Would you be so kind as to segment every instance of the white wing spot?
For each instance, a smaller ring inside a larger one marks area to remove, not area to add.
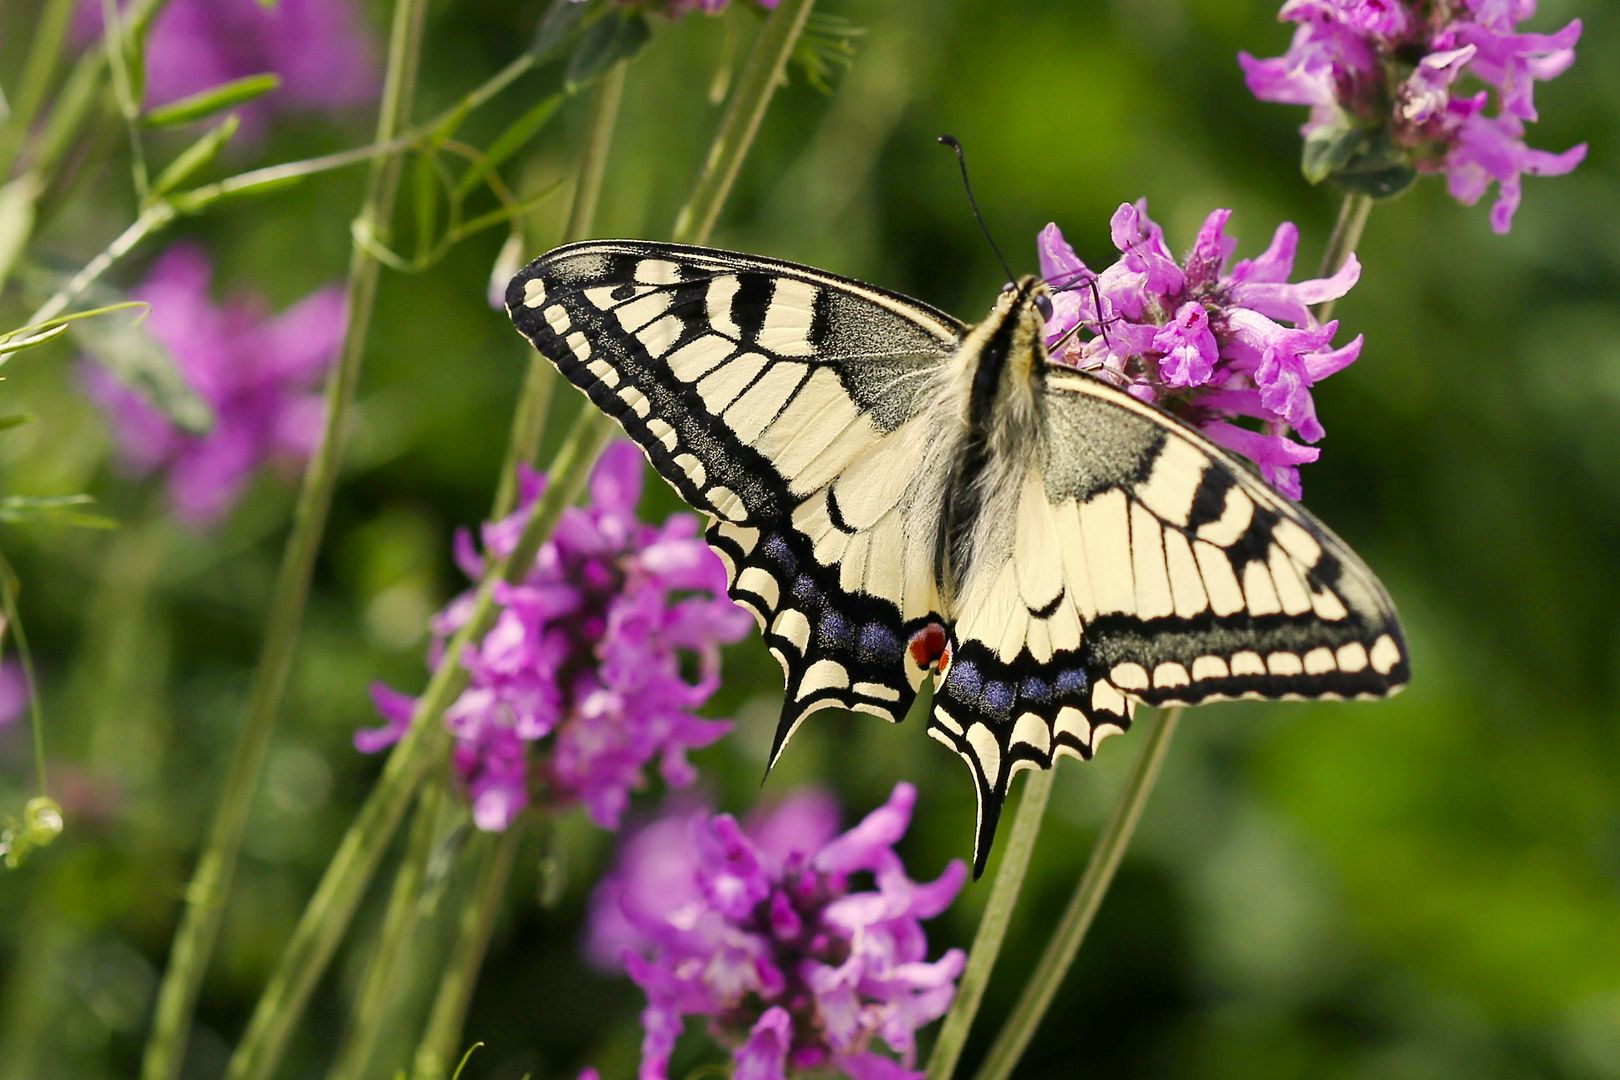
[[[971,745],[987,784],[993,790],[998,786],[1001,772],[1001,751],[993,733],[984,724],[973,724],[966,733],[966,740]]]
[[[849,678],[846,669],[838,662],[828,659],[821,659],[812,664],[805,674],[797,696],[801,700],[810,694],[827,688],[848,688]]]
[[[1336,666],[1332,650],[1324,646],[1313,649],[1306,653],[1304,657],[1304,668],[1306,673],[1310,675],[1320,675],[1335,670]]]
[[[1226,679],[1229,673],[1226,661],[1220,657],[1211,655],[1199,656],[1194,660],[1191,671],[1191,676],[1194,681],[1200,681]]]
[[[1147,689],[1149,685],[1149,679],[1147,671],[1139,664],[1129,662],[1115,665],[1110,674],[1111,681],[1121,689],[1129,691]]]
[[[900,692],[894,688],[885,684],[863,681],[854,683],[853,690],[856,694],[874,699],[895,702],[899,701],[901,696]]]
[[[1044,757],[1050,753],[1050,733],[1047,723],[1033,712],[1025,712],[1020,714],[1015,724],[1012,736],[1012,743],[1027,745],[1033,748]]]
[[[524,283],[523,303],[527,308],[538,308],[544,304],[546,297],[546,292],[543,282],[538,278],[531,278]]]
[[[1169,689],[1181,687],[1188,685],[1190,680],[1187,669],[1179,663],[1171,662],[1163,662],[1156,666],[1153,673],[1153,686],[1160,689]]]
[[[1267,668],[1270,674],[1276,676],[1297,676],[1303,672],[1303,665],[1300,657],[1294,653],[1278,651],[1270,654],[1267,658]]]
[[[1089,745],[1092,734],[1091,725],[1082,711],[1074,706],[1064,706],[1059,711],[1054,722],[1054,732],[1060,736],[1066,736],[1082,745]],[[1106,688],[1111,691],[1118,700],[1121,710],[1124,704],[1123,698],[1106,682],[1100,682],[1094,691],[1094,701],[1098,691]]]
[[[780,596],[779,583],[770,572],[759,566],[751,566],[744,569],[735,582],[736,591],[750,593],[759,597],[767,608],[775,608]]]
[[[1336,655],[1339,668],[1346,673],[1355,675],[1367,667],[1369,659],[1365,646],[1358,642],[1351,642],[1339,647]]]
[[[1236,653],[1231,659],[1230,665],[1232,677],[1262,676],[1267,673],[1265,663],[1257,652],[1247,650]]]
[[[1398,663],[1400,659],[1400,650],[1390,635],[1384,634],[1376,640],[1370,652],[1370,660],[1373,668],[1379,675],[1387,675]]]
[[[787,608],[777,614],[771,626],[772,632],[795,646],[802,655],[807,648],[810,640],[811,630],[806,616],[796,609]]]

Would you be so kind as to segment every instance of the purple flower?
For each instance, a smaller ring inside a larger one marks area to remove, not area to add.
[[[1043,230],[1038,241],[1042,274],[1054,288],[1053,315],[1045,329],[1056,358],[1120,385],[1135,396],[1175,412],[1224,447],[1253,461],[1270,484],[1291,497],[1300,497],[1299,465],[1316,460],[1320,451],[1289,438],[1289,430],[1311,444],[1324,436],[1311,395],[1312,386],[1356,360],[1363,344],[1360,335],[1336,350],[1331,345],[1338,323],[1317,324],[1310,307],[1345,295],[1359,278],[1360,267],[1353,254],[1333,277],[1289,283],[1298,237],[1296,226],[1284,222],[1260,257],[1228,265],[1237,243],[1224,232],[1231,211],[1218,209],[1208,216],[1185,260],[1177,261],[1166,246],[1162,230],[1148,218],[1146,202],[1122,205],[1113,217],[1112,235],[1122,257],[1097,275],[1085,266],[1052,223]],[[1260,431],[1232,423],[1234,419],[1260,421]]]
[[[1331,175],[1346,185],[1381,195],[1396,193],[1418,173],[1444,173],[1452,196],[1468,206],[1478,201],[1493,181],[1499,192],[1490,218],[1494,231],[1506,234],[1520,200],[1523,175],[1563,175],[1585,159],[1585,143],[1559,154],[1530,149],[1524,142],[1524,124],[1537,118],[1532,96],[1535,81],[1554,78],[1569,67],[1583,26],[1578,18],[1554,34],[1519,33],[1517,24],[1535,15],[1536,0],[1456,0],[1449,4],[1388,0],[1286,0],[1278,17],[1298,25],[1288,51],[1280,57],[1259,60],[1243,52],[1239,57],[1249,88],[1260,100],[1311,106],[1311,114],[1302,131],[1307,140],[1306,173],[1314,181]],[[1479,89],[1457,89],[1460,79]],[[1490,114],[1493,91],[1498,111]]]
[[[84,367],[86,389],[110,417],[125,464],[137,474],[165,471],[174,511],[187,523],[201,526],[217,521],[233,506],[254,470],[267,460],[302,461],[314,449],[323,423],[324,405],[315,388],[339,349],[346,324],[346,300],[341,288],[320,289],[280,315],[270,317],[255,298],[236,298],[218,305],[209,294],[212,266],[201,247],[181,243],[164,252],[133,296],[152,305],[145,327],[172,355],[182,378],[215,413],[214,427],[202,436],[186,433],[100,367]]]
[[[172,0],[163,6],[151,28],[146,49],[146,106],[158,106],[248,75],[274,73],[281,77],[280,89],[240,110],[246,131],[261,131],[274,108],[315,112],[367,103],[377,95],[378,72],[373,41],[358,6],[349,0],[282,0],[271,6],[256,0]],[[76,37],[86,42],[99,37],[102,27],[102,0],[82,0],[77,12]]]
[[[621,442],[605,451],[590,480],[591,506],[566,511],[524,582],[495,590],[500,613],[490,632],[462,658],[470,683],[444,716],[455,741],[453,764],[466,789],[476,825],[488,831],[503,831],[537,793],[548,806],[582,805],[597,825],[616,828],[632,790],[643,787],[645,768],[656,758],[665,781],[682,787],[694,778],[685,752],[710,744],[730,730],[729,722],[703,719],[694,714],[719,685],[719,644],[737,641],[753,626],[751,618],[727,598],[724,568],[702,540],[694,516],[674,514],[660,526],[644,525],[635,515],[643,477],[643,460],[635,447]],[[456,561],[472,580],[482,577],[484,558],[510,555],[544,484],[544,477],[524,471],[519,510],[482,530],[484,557],[464,531],[456,537]],[[358,749],[373,753],[397,741],[409,725],[414,699],[378,685],[373,698],[387,725],[355,735]],[[444,643],[468,620],[473,594],[468,591],[433,620],[432,664],[442,664]]]
[[[909,1080],[923,1075],[914,1071],[915,1032],[947,1011],[965,958],[957,949],[930,963],[922,921],[943,912],[965,881],[965,866],[957,860],[933,883],[913,882],[893,848],[908,827],[916,789],[897,784],[887,803],[840,837],[831,800],[821,794],[800,794],[742,827],[731,817],[690,810],[666,816],[625,840],[616,869],[600,884],[592,901],[590,953],[604,967],[616,959],[646,994],[641,1080],[663,1080],[685,1016],[708,1016],[710,1032],[732,1051],[736,1077],[763,1080],[835,1072],[866,1080]]]

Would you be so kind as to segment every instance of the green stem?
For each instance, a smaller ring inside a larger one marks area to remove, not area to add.
[[[1081,879],[1050,940],[977,1075],[977,1080],[1002,1080],[1011,1075],[1069,969],[1133,835],[1183,711],[1179,706],[1160,711],[1157,723],[1148,734],[1111,817],[1095,845]]]
[[[928,1061],[927,1080],[946,1080],[953,1075],[1001,947],[1028,869],[1052,788],[1055,769],[1038,770],[1025,781],[1013,827],[968,956],[967,964]]]
[[[359,1080],[370,1060],[373,1045],[381,1032],[383,1013],[398,997],[394,979],[398,958],[417,928],[416,904],[426,850],[419,853],[414,838],[396,877],[388,916],[356,1007],[354,1023],[330,1080]],[[604,75],[595,93],[579,168],[579,178],[565,233],[566,240],[582,239],[590,232],[606,169],[606,160],[622,97],[625,68],[621,63]],[[534,355],[514,420],[510,441],[491,515],[495,520],[507,516],[517,501],[517,465],[536,458],[555,374],[538,354]],[[409,906],[396,916],[396,906],[409,899]],[[419,805],[415,837],[425,807]],[[436,784],[428,789],[429,795],[442,792]]]
[[[264,990],[228,1068],[227,1080],[265,1080],[278,1064],[287,1035],[342,938],[365,889],[414,794],[431,766],[442,759],[449,740],[440,718],[466,685],[467,675],[460,663],[450,662],[436,669],[414,710],[409,731],[391,753],[381,776],[338,848]],[[490,569],[478,587],[468,620],[445,649],[446,657],[460,657],[469,643],[482,638],[495,620],[493,593],[497,580],[517,581],[525,576],[543,542],[549,537],[562,513],[582,489],[597,456],[611,433],[612,425],[597,409],[581,409],[548,473],[549,481],[511,555]],[[785,0],[769,19],[756,47],[779,50],[781,63],[765,69],[778,72],[791,53],[811,0]],[[691,203],[707,200],[716,175],[734,175],[752,144],[752,130],[747,138],[728,140],[723,154],[710,154],[724,163],[720,171],[706,170]],[[775,79],[755,79],[737,88],[768,97],[775,92]],[[773,33],[772,28],[785,19],[796,28],[792,34]],[[708,235],[706,227],[682,238],[700,243]]]
[[[439,986],[413,1063],[412,1080],[444,1080],[456,1059],[465,1017],[510,877],[522,832],[515,826],[500,836],[485,835],[478,838],[479,849],[474,857],[477,873],[470,895],[464,899],[450,956],[441,969]]]
[[[143,1080],[174,1080],[181,1066],[192,1010],[215,942],[244,831],[271,736],[283,704],[313,572],[337,479],[381,268],[359,245],[354,245],[348,278],[349,319],[338,361],[327,381],[325,426],[319,444],[305,472],[275,588],[267,626],[239,740],[232,758],[216,816],[186,895],[186,904],[159,995],[153,1030],[143,1065]],[[426,0],[397,0],[375,142],[386,143],[398,133],[412,102]],[[358,221],[381,234],[391,217],[399,185],[398,157],[375,158]]]
[[[41,175],[50,175],[58,158],[66,151],[85,124],[98,101],[101,81],[108,71],[109,50],[103,48],[87,50],[73,67],[63,88],[56,96],[49,118],[35,145],[28,166]],[[147,29],[169,0],[134,0],[122,11],[119,28],[124,40],[119,47],[127,50],[127,41],[145,37]]]
[[[8,175],[19,151],[45,100],[56,72],[69,24],[75,8],[75,0],[49,0],[40,16],[19,81],[17,94],[12,103],[12,112],[0,129],[0,179]]]
[[[1319,277],[1330,277],[1341,268],[1358,243],[1375,200],[1369,195],[1351,192],[1346,194],[1325,250]],[[1318,323],[1324,323],[1331,318],[1336,301],[1327,299],[1311,310]]]
[[[742,71],[694,193],[678,216],[673,234],[679,242],[704,243],[711,232],[761,124],[765,111],[777,87],[783,83],[786,65],[808,19],[814,0],[783,0],[765,24]]]
[[[110,268],[151,236],[160,231],[177,217],[174,207],[163,201],[149,206],[116,238],[41,305],[28,319],[29,325],[45,322],[58,316],[76,299],[88,289]]]
[[[627,64],[618,63],[602,76],[592,100],[573,201],[564,231],[564,242],[586,239],[593,230],[611,144],[623,96]],[[551,364],[533,350],[528,350],[526,377],[506,457],[499,477],[493,517],[505,517],[517,500],[518,463],[535,461],[557,376]]]
[[[364,1080],[376,1045],[398,995],[397,979],[418,922],[418,907],[421,888],[440,830],[446,792],[442,784],[428,784],[418,800],[404,854],[394,880],[375,950],[368,966],[353,1011],[351,1023],[328,1080]]]
[[[377,783],[342,840],[264,990],[228,1068],[229,1080],[263,1080],[275,1071],[291,1029],[347,929],[365,889],[411,801],[432,766],[443,761],[450,740],[441,717],[467,684],[467,673],[459,663],[444,663],[435,671],[415,708],[409,731],[392,752]],[[521,580],[562,514],[583,487],[607,433],[590,432],[565,444],[549,474],[552,479],[509,557],[496,563],[478,587],[468,621],[446,647],[445,657],[458,657],[492,628],[497,612],[493,597],[497,582]]]

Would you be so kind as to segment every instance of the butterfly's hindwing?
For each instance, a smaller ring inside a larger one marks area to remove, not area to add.
[[[1101,738],[1128,727],[1133,704],[1190,704],[1219,699],[1383,696],[1407,680],[1406,652],[1391,604],[1371,572],[1336,537],[1299,506],[1288,503],[1223,452],[1178,422],[1093,378],[1064,371],[1048,376],[1044,454],[1028,469],[1022,489],[990,512],[1003,522],[982,533],[955,628],[951,660],[938,691],[931,733],[961,754],[973,771],[981,800],[978,860],[982,864],[1012,772],[1022,767],[1047,767],[1062,752],[1089,759]]]
[[[917,420],[932,373],[956,348],[963,328],[948,316],[890,293],[792,264],[676,245],[612,242],[574,245],[551,252],[520,273],[509,288],[508,306],[518,326],[592,401],[617,420],[685,499],[714,518],[706,536],[727,567],[732,596],[754,614],[785,671],[787,691],[772,760],[805,714],[834,705],[901,720],[927,668],[911,661],[906,646],[924,627],[940,625],[931,567],[932,532],[915,528],[928,514],[912,512],[918,495],[910,486],[923,433]]]

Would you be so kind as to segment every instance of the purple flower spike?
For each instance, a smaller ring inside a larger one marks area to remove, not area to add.
[[[1534,83],[1558,77],[1571,65],[1583,25],[1576,19],[1554,34],[1520,33],[1517,24],[1534,16],[1536,0],[1456,0],[1448,5],[1410,0],[1286,0],[1278,18],[1298,25],[1286,54],[1262,61],[1245,53],[1238,56],[1249,88],[1261,100],[1312,107],[1302,132],[1306,138],[1305,172],[1313,182],[1330,176],[1347,187],[1380,196],[1395,194],[1420,173],[1446,174],[1451,195],[1468,206],[1478,201],[1492,182],[1499,186],[1490,221],[1495,232],[1507,233],[1521,197],[1522,175],[1563,175],[1585,159],[1584,143],[1560,154],[1530,149],[1524,142],[1524,125],[1535,120]],[[1493,94],[1498,112],[1489,115]]]
[[[719,646],[744,637],[753,620],[726,597],[724,569],[702,539],[691,515],[674,515],[661,526],[644,525],[635,515],[645,465],[638,449],[620,442],[604,452],[590,479],[591,506],[566,511],[524,582],[495,590],[501,610],[492,630],[463,657],[470,683],[444,716],[456,741],[453,759],[479,829],[502,831],[537,796],[551,807],[579,805],[603,828],[616,828],[632,791],[644,785],[647,766],[656,760],[666,782],[681,787],[694,778],[685,753],[716,741],[730,729],[729,722],[702,719],[694,714],[718,686]],[[510,555],[544,486],[544,478],[528,470],[520,478],[520,508],[507,518],[483,526],[483,556],[468,535],[457,536],[456,562],[469,577],[481,577],[485,558]],[[383,686],[372,692],[385,726],[356,733],[356,748],[373,753],[398,741],[408,727],[415,700]],[[469,617],[472,593],[454,599],[433,621],[432,663],[442,663],[445,644]]]
[[[158,411],[99,367],[86,365],[82,373],[89,394],[108,413],[125,465],[134,473],[166,472],[170,499],[179,518],[195,527],[213,524],[233,507],[254,471],[266,462],[300,463],[313,451],[323,425],[324,405],[316,387],[336,355],[346,326],[346,301],[341,288],[322,289],[278,316],[268,316],[255,298],[238,298],[219,306],[209,295],[212,265],[201,247],[180,243],[163,254],[132,296],[152,305],[145,327],[172,355],[183,379],[212,410],[216,422],[209,432],[197,436],[177,429]]]
[[[1336,349],[1330,346],[1339,324],[1317,325],[1311,306],[1346,295],[1360,277],[1360,264],[1352,255],[1333,277],[1289,283],[1299,232],[1290,222],[1279,227],[1265,253],[1229,266],[1237,242],[1224,232],[1231,211],[1219,209],[1208,216],[1186,258],[1178,264],[1143,202],[1121,206],[1113,218],[1113,238],[1122,258],[1094,276],[1074,254],[1055,224],[1046,226],[1038,240],[1042,272],[1054,290],[1053,315],[1045,327],[1047,342],[1066,341],[1057,358],[1123,387],[1137,397],[1177,413],[1222,446],[1254,462],[1268,482],[1292,498],[1300,497],[1299,465],[1315,460],[1320,452],[1290,439],[1288,431],[1313,444],[1324,436],[1310,392],[1313,386],[1360,356],[1361,336]],[[1261,421],[1263,432],[1236,425],[1235,419]],[[1100,318],[1091,291],[1093,283],[1102,301]]]
[[[349,0],[281,0],[271,7],[257,0],[171,0],[161,9],[149,32],[146,51],[146,106],[162,105],[236,79],[269,72],[281,77],[278,90],[239,109],[246,135],[260,134],[275,109],[318,112],[361,105],[375,99],[379,86],[375,47],[358,5]],[[76,13],[75,38],[88,45],[102,30],[102,0],[81,0]]]
[[[921,921],[941,913],[961,890],[967,868],[954,861],[934,883],[913,882],[893,848],[908,827],[916,790],[900,783],[887,803],[843,836],[836,836],[831,803],[824,795],[801,794],[741,826],[730,816],[687,810],[667,815],[625,840],[617,867],[599,886],[592,900],[589,953],[600,967],[620,963],[646,994],[641,1080],[667,1080],[669,1059],[687,1015],[708,1016],[710,1033],[732,1051],[736,1077],[772,1080],[811,1075],[846,1075],[862,1080],[915,1080],[915,1032],[947,1011],[966,957],[958,949],[930,962]],[[855,874],[872,885],[857,892]]]

